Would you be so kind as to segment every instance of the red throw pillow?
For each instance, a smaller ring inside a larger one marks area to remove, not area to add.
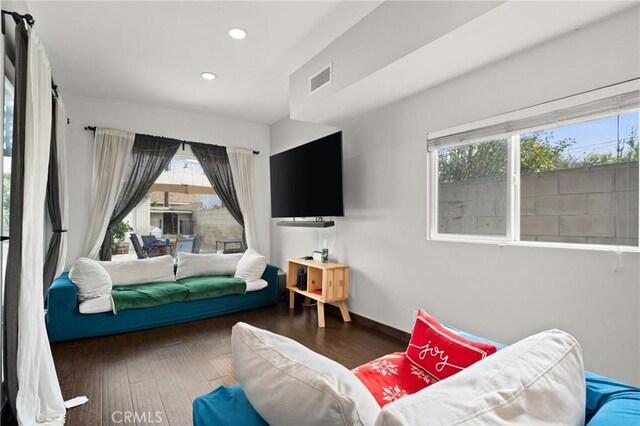
[[[496,352],[496,347],[492,345],[470,341],[446,329],[423,310],[419,308],[417,318],[406,354],[407,358],[438,380],[442,380],[454,374]]]
[[[382,357],[354,369],[352,371],[362,382],[372,394],[380,406],[382,407],[401,398],[415,393],[423,389],[436,381],[431,377],[422,369],[416,366],[406,358],[405,353],[397,352]]]

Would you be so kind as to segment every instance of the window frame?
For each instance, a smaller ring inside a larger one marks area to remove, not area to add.
[[[438,147],[427,152],[427,239],[431,241],[477,243],[492,244],[500,246],[516,246],[573,249],[608,251],[640,252],[640,247],[616,245],[531,241],[520,241],[520,134],[578,123],[609,116],[612,114],[602,113],[586,117],[519,130],[515,132],[492,135],[488,137],[467,140],[457,143]],[[438,150],[484,142],[499,138],[508,138],[507,151],[507,178],[511,180],[507,187],[505,236],[441,233],[438,230]],[[441,137],[494,125],[498,123],[579,105],[639,89],[640,78],[634,80],[568,97],[460,126],[428,134],[430,139]],[[620,113],[640,110],[640,108],[619,110]]]

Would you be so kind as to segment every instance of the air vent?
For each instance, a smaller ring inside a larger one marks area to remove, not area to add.
[[[309,79],[309,94],[312,94],[330,83],[332,79],[332,65],[331,63],[325,67],[314,75]]]

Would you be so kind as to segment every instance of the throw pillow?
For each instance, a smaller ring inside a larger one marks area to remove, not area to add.
[[[173,258],[169,255],[162,256],[145,259],[136,259],[118,262],[99,262],[110,276],[114,286],[120,286],[160,282],[174,282],[176,279],[174,273],[174,265]]]
[[[235,274],[236,278],[244,279],[246,281],[256,281],[261,278],[266,268],[267,260],[265,256],[252,249],[248,249],[242,256],[238,264]]]
[[[176,273],[176,279],[180,279],[197,276],[209,276],[234,275],[235,272],[242,255],[241,253],[235,254],[198,254],[178,252],[178,267]]]
[[[110,294],[112,287],[112,281],[106,270],[102,267],[100,263],[92,259],[83,257],[77,260],[70,269],[69,274],[69,279],[75,284],[78,289],[78,300],[81,302],[85,300],[91,299]]]
[[[396,352],[369,362],[352,370],[352,371],[368,389],[382,408],[387,404],[409,395],[413,394],[436,382],[435,380],[421,368],[416,366],[412,362],[408,360],[404,353]]]
[[[375,426],[418,425],[450,425],[457,424],[492,425],[520,424],[584,425],[586,392],[585,377],[580,346],[572,336],[559,330],[551,330],[528,337],[469,367],[454,376],[434,384],[419,392],[385,406],[376,422]]]
[[[232,352],[237,375],[247,397],[260,416],[272,425],[372,425],[380,411],[378,404],[363,384],[345,367],[319,354],[288,338],[238,322],[232,329]]]
[[[407,358],[427,372],[437,380],[441,380],[454,374],[496,352],[496,347],[492,345],[470,341],[448,330],[440,324],[423,310],[419,309],[416,321],[406,353]]]

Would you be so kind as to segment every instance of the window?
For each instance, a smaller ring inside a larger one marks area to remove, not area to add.
[[[560,109],[552,109],[557,104],[546,105],[546,112],[537,107],[512,113],[512,117],[494,119],[495,123],[482,123],[468,130],[430,135],[428,142],[430,165],[430,239],[479,240],[549,244],[605,245],[639,247],[639,189],[638,90],[593,99],[595,93],[588,94],[590,101],[584,102],[585,95],[562,101],[565,105],[573,100],[573,105]]]

